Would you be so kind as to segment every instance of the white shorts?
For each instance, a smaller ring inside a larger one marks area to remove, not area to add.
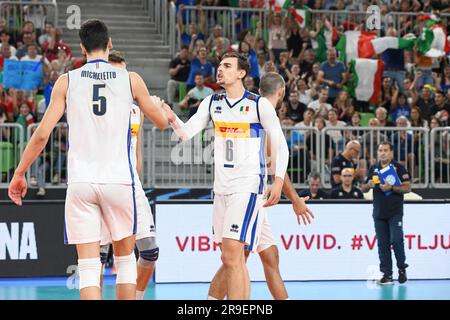
[[[101,240],[101,226],[103,218],[109,229],[113,240],[118,241],[136,233],[136,208],[133,189],[132,185],[112,184],[72,183],[68,185],[65,206],[65,244],[76,244],[96,242]]]
[[[214,195],[213,224],[213,238],[215,243],[221,243],[223,238],[234,239],[246,243],[244,244],[250,245],[255,241],[258,216],[258,212],[263,204],[263,195],[259,195],[255,193],[233,193],[235,194],[223,195]]]
[[[149,202],[142,187],[140,185],[136,187],[135,193],[136,197],[137,221],[136,241],[137,240],[149,237],[156,237],[156,232],[154,220]],[[102,219],[101,245],[106,245],[112,243],[111,234],[107,226],[106,222]]]
[[[245,247],[245,250],[251,251],[253,253],[259,253],[276,244],[273,234],[271,226],[268,220],[267,213],[265,208],[261,208],[259,212],[257,228],[255,240],[251,245]]]

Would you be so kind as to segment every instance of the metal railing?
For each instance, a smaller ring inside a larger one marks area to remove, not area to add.
[[[25,13],[26,15],[25,7],[30,8],[34,6],[41,6],[45,7],[45,14],[43,18],[46,21],[42,22],[43,30],[45,27],[45,22],[49,21],[53,23],[55,27],[58,27],[58,8],[56,0],[39,0],[34,2],[26,1],[0,1],[0,17],[5,19],[6,24],[6,28],[11,31],[12,30],[21,30],[22,26],[25,21]],[[27,17],[30,21],[34,22],[36,28],[36,21]],[[48,12],[47,9],[48,8],[54,11],[52,12]],[[51,19],[53,16],[53,20]]]
[[[65,187],[67,182],[67,167],[68,133],[68,127],[66,123],[58,123],[51,134],[47,143],[40,155],[31,166],[27,172],[28,178],[28,183],[30,187],[46,188]],[[28,142],[39,123],[35,124],[31,124],[27,129]]]
[[[433,128],[430,133],[431,159],[431,186],[435,188],[448,188],[450,184],[450,127],[444,127],[442,128]]]
[[[370,165],[376,163],[378,143],[386,140],[394,144],[394,159],[403,163],[411,174],[413,188],[425,188],[429,186],[436,188],[450,188],[450,127],[437,128],[430,131],[424,128],[391,128],[349,127],[337,128],[325,127],[321,132],[316,128],[285,127],[283,130],[287,140],[290,152],[288,171],[291,180],[296,188],[306,188],[308,174],[313,171],[321,172],[323,187],[330,187],[331,170],[330,165],[333,158],[342,151],[346,142],[356,138],[361,144],[361,151],[357,165],[365,176]],[[160,188],[211,188],[214,180],[213,145],[214,130],[210,127],[187,142],[181,142],[171,129],[161,131],[150,125],[145,125],[142,130],[142,146],[143,164],[142,183],[145,187]],[[41,154],[28,171],[28,180],[31,187],[65,187],[67,176],[67,124],[59,123],[51,135],[49,141]],[[0,144],[2,148],[0,163],[2,174],[1,187],[6,187],[11,178],[23,152],[24,145],[39,124],[29,125],[26,137],[20,124],[0,124]]]
[[[176,46],[176,7],[173,1],[163,0],[143,0],[143,6],[145,11],[148,15],[151,22],[155,25],[157,32],[162,36],[163,44],[169,46],[171,56],[175,56]]]
[[[325,127],[321,132],[321,145],[320,170],[322,178],[322,184],[326,187],[331,187],[331,165],[333,158],[343,151],[346,143],[351,140],[355,139],[359,141],[361,145],[361,152],[357,162],[357,166],[362,172],[362,177],[366,177],[368,168],[377,161],[377,146],[380,142],[389,141],[394,147],[394,159],[404,165],[411,175],[412,186],[416,188],[427,188],[429,180],[429,164],[430,158],[429,151],[429,130],[425,128],[419,128],[413,127],[403,128],[393,127],[395,128],[351,127],[343,127],[337,128]]]
[[[24,142],[24,131],[23,127],[19,124],[11,123],[2,123],[0,126],[0,146],[1,150],[0,163],[1,172],[0,185],[2,187],[7,187],[9,182],[13,178],[14,170],[19,162],[20,159],[23,152]]]

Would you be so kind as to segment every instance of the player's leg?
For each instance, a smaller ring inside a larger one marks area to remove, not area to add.
[[[122,300],[134,300],[136,295],[136,285],[137,271],[136,258],[134,253],[136,226],[137,228],[136,205],[134,187],[127,185],[116,185],[109,184],[102,185],[99,192],[102,205],[102,209],[104,220],[111,234],[114,256],[114,263],[117,271],[116,284],[116,290],[117,298]]]
[[[139,251],[139,258],[137,264],[137,273],[136,300],[142,300],[145,294],[146,288],[153,274],[155,268],[155,264],[158,258],[159,254],[159,248],[157,245],[155,237],[145,237],[147,238],[140,239],[136,241],[136,245]]]
[[[117,300],[135,300],[136,292],[136,280],[137,276],[136,259],[134,252],[135,240],[135,236],[133,235],[118,241],[113,241],[114,262],[117,270],[116,288]]]
[[[258,253],[264,268],[265,277],[267,282],[268,287],[272,295],[275,300],[284,300],[288,299],[288,294],[281,276],[279,268],[279,254],[278,249],[276,245],[273,245]]]
[[[245,277],[246,267],[243,262],[244,256],[244,243],[240,241],[233,239],[224,238],[222,241],[222,249],[221,260],[224,268],[227,288],[227,296],[229,300],[241,300],[245,299],[246,275]]]
[[[136,191],[137,215],[137,222],[136,245],[139,252],[139,256],[137,264],[137,284],[136,299],[142,300],[145,294],[146,288],[153,274],[155,268],[155,264],[159,255],[159,249],[156,242],[156,234],[155,225],[151,209],[147,198],[143,189],[139,186]]]
[[[250,298],[251,286],[249,272],[246,264],[247,260],[247,258],[245,255],[246,250],[244,250],[244,254],[242,257],[242,262],[244,273],[244,285],[245,283],[244,292],[244,298],[245,300],[249,300]]]
[[[69,184],[67,190],[65,212],[65,242],[68,244],[75,244],[77,249],[80,297],[82,300],[95,299],[101,299],[100,278],[101,270],[101,266],[99,250],[101,222],[101,212],[98,203],[95,185],[84,183]]]
[[[221,265],[219,269],[214,276],[210,284],[209,290],[208,293],[208,300],[223,300],[226,298],[227,292],[227,285],[225,273],[225,269],[223,265]],[[221,248],[221,245],[218,246]]]

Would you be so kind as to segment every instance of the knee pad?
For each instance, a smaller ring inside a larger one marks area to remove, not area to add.
[[[153,262],[157,260],[159,256],[159,248],[156,243],[156,241],[154,237],[149,237],[141,239],[140,239],[136,241],[136,245],[139,251],[140,258],[144,260]]]
[[[130,255],[126,256],[114,256],[114,260],[117,273],[116,284],[136,284],[137,275],[136,258],[133,251]]]
[[[100,279],[102,267],[101,263],[100,258],[91,258],[89,259],[78,259],[79,286],[80,290],[84,288],[91,287],[100,287]]]
[[[108,256],[110,245],[108,244],[109,245],[104,245],[100,246],[100,258],[102,265],[106,264]]]

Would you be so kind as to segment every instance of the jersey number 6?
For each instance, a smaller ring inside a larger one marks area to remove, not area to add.
[[[93,111],[95,115],[100,116],[104,115],[106,112],[106,99],[104,96],[100,96],[99,93],[100,88],[104,88],[107,86],[104,84],[94,84],[93,87],[93,103],[94,101],[93,107]],[[97,102],[99,103],[94,103]]]

